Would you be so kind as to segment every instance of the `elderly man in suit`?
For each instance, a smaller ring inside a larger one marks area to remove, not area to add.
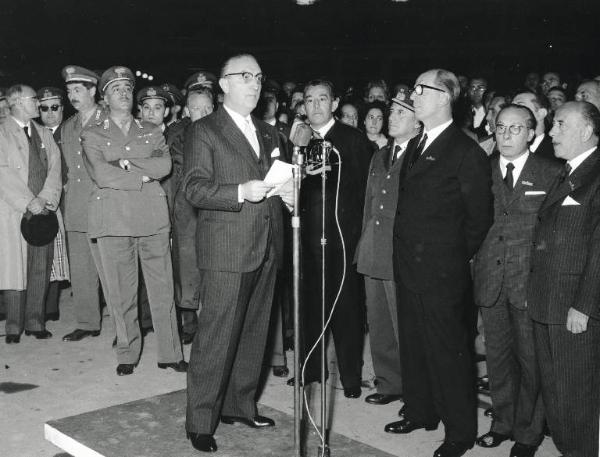
[[[277,268],[282,252],[282,202],[279,196],[266,196],[272,187],[263,181],[274,159],[279,156],[279,136],[276,129],[250,115],[259,100],[263,74],[255,58],[250,55],[238,55],[227,60],[222,68],[219,83],[224,93],[224,105],[215,112],[190,125],[185,145],[184,174],[181,188],[190,203],[198,209],[196,244],[201,279],[200,296],[202,307],[199,315],[198,330],[193,342],[188,375],[186,430],[194,448],[206,452],[218,450],[213,435],[219,421],[228,424],[238,422],[254,428],[273,426],[275,421],[257,414],[256,393],[265,347]],[[291,194],[285,197],[288,204],[292,203]]]
[[[536,120],[536,126],[535,135],[529,147],[530,152],[543,156],[554,161],[558,161],[555,156],[551,137],[546,134],[546,119],[549,114],[549,106],[546,98],[531,92],[523,92],[515,95],[512,101],[515,104],[525,106],[533,113]]]
[[[434,457],[459,457],[472,447],[477,433],[474,376],[466,317],[471,300],[469,296],[471,279],[469,262],[482,243],[493,220],[493,197],[491,191],[491,169],[486,153],[454,124],[452,118],[452,105],[459,95],[459,82],[454,74],[445,70],[431,70],[419,75],[412,96],[416,118],[424,123],[424,135],[411,140],[400,176],[399,193],[394,230],[394,268],[398,291],[398,315],[405,410],[404,419],[387,425],[386,432],[405,433],[422,428],[433,431],[441,420],[445,427],[445,442],[434,452]]]
[[[533,325],[527,310],[526,289],[530,266],[531,244],[538,211],[551,185],[561,168],[557,162],[529,152],[528,145],[535,136],[536,119],[528,108],[518,105],[508,105],[499,112],[496,124],[496,135],[499,154],[492,157],[492,172],[494,200],[494,222],[475,259],[473,271],[475,302],[481,309],[486,338],[487,364],[494,415],[490,431],[478,438],[477,445],[488,448],[495,447],[508,439],[514,438],[515,442],[510,457],[532,457],[543,438],[544,418],[540,390],[540,381],[533,341]]]
[[[51,338],[52,334],[45,328],[45,301],[49,287],[53,255],[53,243],[43,246],[28,245],[21,235],[20,228],[21,218],[28,213],[35,215],[57,210],[61,193],[61,175],[60,152],[53,139],[50,131],[31,121],[38,116],[39,103],[35,92],[30,86],[16,85],[8,89],[6,96],[10,107],[10,115],[0,127],[0,235],[0,288],[6,308],[6,340],[8,344],[19,343],[22,331],[39,339]]]
[[[117,66],[104,71],[100,81],[100,87],[109,109],[108,117],[84,130],[81,135],[85,165],[94,184],[89,202],[88,236],[97,240],[99,262],[97,266],[100,271],[107,302],[115,321],[117,341],[116,348],[118,363],[116,371],[119,376],[132,374],[141,354],[141,337],[137,314],[138,264],[142,268],[158,344],[158,368],[170,368],[180,372],[187,371],[187,364],[183,359],[176,319],[169,237],[170,227],[166,196],[158,181],[171,170],[171,158],[162,133],[156,125],[134,119],[131,113],[133,101],[133,74],[128,68]]]
[[[382,405],[399,399],[402,391],[398,334],[396,287],[393,276],[392,254],[393,250],[393,227],[398,195],[399,174],[409,141],[420,133],[421,123],[415,119],[413,101],[394,97],[391,104],[388,121],[391,140],[388,145],[375,153],[371,161],[366,190],[362,234],[356,250],[357,271],[364,275],[370,346],[376,379],[377,393],[370,395],[365,398],[367,403]]]
[[[589,457],[598,455],[598,436],[600,409],[600,261],[600,154],[597,149],[600,133],[600,111],[589,102],[569,102],[557,109],[551,133],[557,157],[566,160],[565,169],[555,181],[540,209],[534,238],[527,298],[529,311],[534,323],[534,337],[542,384],[542,394],[546,410],[547,421],[555,444],[565,457]]]

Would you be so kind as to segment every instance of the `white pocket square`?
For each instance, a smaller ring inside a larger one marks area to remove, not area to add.
[[[562,205],[560,206],[580,206],[581,204],[568,195],[563,201]]]
[[[531,196],[538,195],[544,195],[547,193],[544,191],[525,191],[524,195],[533,195]]]
[[[280,151],[278,147],[276,147],[271,153],[271,158],[280,157]]]

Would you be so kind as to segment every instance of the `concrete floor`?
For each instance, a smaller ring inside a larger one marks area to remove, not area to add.
[[[186,378],[184,374],[158,369],[156,365],[156,342],[154,334],[148,335],[140,362],[132,376],[118,377],[115,373],[116,359],[111,346],[115,331],[110,319],[106,317],[101,336],[74,343],[61,342],[62,336],[74,329],[70,289],[64,289],[61,298],[61,319],[57,322],[49,322],[47,327],[54,335],[50,340],[38,340],[23,335],[19,345],[5,345],[3,332],[0,346],[0,457],[68,457],[61,450],[44,439],[43,424],[48,421],[166,393],[185,388]],[[373,391],[364,388],[362,398],[354,400],[345,398],[333,374],[329,388],[332,395],[330,405],[332,430],[396,456],[409,457],[429,457],[443,440],[443,427],[431,432],[417,431],[405,436],[387,434],[382,430],[385,424],[396,419],[400,403],[396,402],[385,406],[374,406],[364,403],[364,397]],[[285,384],[285,379],[269,376],[260,403],[286,413],[293,414],[293,389]],[[496,449],[473,448],[467,455],[471,457],[485,457],[508,456],[511,444],[504,443]],[[550,439],[546,438],[536,455],[540,457],[554,457],[559,454]],[[368,349],[366,350],[363,379],[371,379],[373,375]],[[490,422],[479,409],[479,433],[489,431]],[[311,402],[311,407],[317,407],[318,388]],[[489,403],[489,398],[482,395],[480,403],[482,407]],[[189,359],[189,346],[185,346],[185,359]],[[293,358],[290,352],[287,357],[291,368]],[[331,456],[335,457],[335,449],[331,449]],[[319,416],[318,408],[313,415]]]

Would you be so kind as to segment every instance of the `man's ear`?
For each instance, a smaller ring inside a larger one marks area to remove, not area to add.
[[[334,98],[332,102],[332,113],[336,111],[338,107],[339,103],[339,98]]]
[[[170,107],[166,107],[165,110],[164,114],[164,118],[167,118],[169,116],[170,112]]]
[[[229,89],[229,81],[225,78],[220,78],[219,81],[219,85],[225,94],[228,93]]]

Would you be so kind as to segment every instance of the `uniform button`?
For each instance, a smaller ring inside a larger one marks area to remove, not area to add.
[[[503,241],[503,236],[499,236],[498,240],[501,241]]]
[[[508,216],[508,212],[504,211],[503,214],[504,216]]]
[[[146,140],[145,143],[148,144],[149,144],[149,140]]]
[[[387,192],[384,188],[382,191],[382,194],[386,194]]]
[[[391,177],[392,176],[388,174],[386,177],[386,179],[390,179]]]
[[[375,222],[376,225],[380,225],[380,223],[377,219]]]
[[[21,169],[21,166],[17,166],[17,169]]]
[[[81,155],[81,151],[77,151],[77,154],[80,155]]]
[[[99,195],[97,198],[96,196],[97,200],[101,200],[100,199]]]
[[[382,205],[381,204],[379,208],[382,209],[383,209],[384,206]]]
[[[502,261],[501,263],[501,260],[498,259],[497,261],[497,265],[501,265]]]
[[[127,146],[126,145],[125,150],[129,151],[131,149],[129,148],[131,147]]]
[[[79,169],[82,167],[79,165],[77,165],[77,168]]]
[[[264,218],[265,220],[269,220],[270,217],[267,215],[265,215]]]
[[[112,144],[109,142],[107,142],[107,146],[110,146]]]
[[[77,182],[81,182],[81,179],[77,178],[76,182],[77,180]]]

